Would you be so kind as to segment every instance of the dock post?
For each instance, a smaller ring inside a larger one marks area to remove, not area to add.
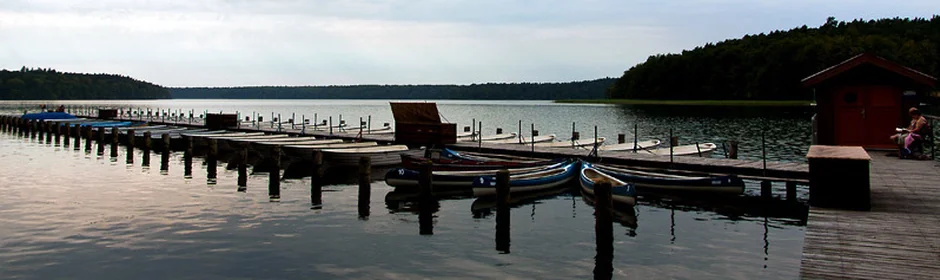
[[[523,135],[521,129],[522,131],[522,122],[520,119],[518,122],[518,133],[517,131],[518,138],[517,136],[518,142],[519,144],[523,144]]]
[[[52,128],[51,123],[45,122],[43,122],[43,130],[45,133],[46,139],[45,143],[50,144],[52,143],[52,137],[53,133],[52,132]]]
[[[270,155],[270,159],[272,164],[272,168],[269,172],[269,199],[275,200],[280,198],[280,159],[281,147],[278,145],[274,145]]]
[[[331,115],[329,118],[329,125],[328,123],[329,129],[329,134],[331,135],[333,134],[332,117]]]
[[[613,252],[613,245],[612,206],[611,185],[608,181],[594,185],[595,201],[595,218],[596,250],[595,265],[593,273],[595,279],[611,279],[613,270],[612,266]]]
[[[183,136],[185,149],[184,152],[184,178],[189,179],[192,177],[192,171],[193,151],[192,136]]]
[[[419,175],[420,203],[419,201],[419,235],[433,235],[433,208],[435,203],[432,192],[432,172],[433,168],[432,164],[429,160],[420,166]]]
[[[535,142],[534,140],[537,135],[538,137],[538,131],[534,129],[534,123],[531,123],[531,125],[530,129],[531,133],[530,133],[532,141],[531,142],[531,152],[535,153],[534,152],[535,146]]]
[[[697,148],[697,152],[699,157],[703,157],[702,153],[701,148],[698,142],[695,142],[696,148]]]
[[[206,158],[207,166],[207,184],[215,184],[217,180],[217,170],[218,158],[217,160],[218,148],[217,139],[209,139],[208,143],[209,147]]]
[[[367,156],[360,157],[359,164],[358,182],[359,186],[358,195],[358,210],[360,219],[367,219],[370,214],[371,190],[371,158]]]
[[[127,144],[128,148],[133,149],[134,149],[136,145],[136,141],[135,139],[136,135],[136,131],[134,129],[131,129],[127,130]]]
[[[71,138],[71,129],[70,124],[66,123],[62,126],[63,132],[63,147],[68,147],[70,146]]]
[[[54,142],[56,146],[59,146],[61,143],[62,129],[60,123],[61,122],[56,122],[52,125],[54,125],[53,130],[55,135]]]
[[[142,166],[149,166],[150,164],[151,142],[152,132],[146,130],[143,134],[143,141],[142,162]]]
[[[766,152],[766,151],[765,130],[761,129],[761,146],[762,152],[763,172],[765,176],[766,174],[767,165]]]
[[[510,218],[511,214],[509,206],[510,198],[510,175],[508,170],[502,169],[497,172],[496,177],[496,201],[497,205],[496,222],[496,250],[504,254],[510,252]]]
[[[86,151],[90,152],[92,149],[92,144],[91,146],[92,140],[92,128],[90,127],[85,127],[85,151]]]
[[[797,197],[796,196],[796,182],[795,182],[790,181],[786,182],[786,199],[789,201],[796,201]]]
[[[669,132],[670,138],[670,145],[669,149],[670,153],[670,163],[674,163],[674,147],[678,145],[678,138],[673,136],[673,130],[671,127]]]
[[[115,159],[118,155],[118,151],[119,141],[118,137],[119,133],[117,127],[113,127],[111,133],[112,133],[110,151],[110,156]]]
[[[36,120],[30,120],[29,126],[30,132],[30,139],[35,139],[37,135],[38,129],[38,121]]]
[[[371,115],[368,115],[367,128],[367,132],[368,130],[370,135],[371,133]]]
[[[312,158],[313,158],[313,167],[312,165],[313,172],[311,176],[311,198],[312,208],[317,209],[322,209],[322,187],[321,176],[322,172],[323,156],[321,150],[314,150]]]
[[[481,150],[482,146],[482,121],[479,121],[478,130],[478,135],[477,139],[478,145],[478,152]]]
[[[729,144],[728,158],[733,159],[738,159],[738,142],[735,140],[731,140],[730,139]]]
[[[772,197],[772,182],[770,181],[764,180],[766,181],[761,181],[761,198],[764,199],[771,199]]]
[[[161,155],[161,171],[165,172],[168,171],[169,158],[170,152],[170,138],[169,133],[164,133],[160,136],[163,142],[163,147]]]
[[[247,190],[247,164],[248,148],[246,147],[240,150],[238,155],[237,162],[237,172],[238,174],[237,181],[238,190],[236,191],[243,192]]]

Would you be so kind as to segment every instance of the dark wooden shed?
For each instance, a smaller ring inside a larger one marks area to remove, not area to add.
[[[816,144],[827,145],[862,146],[868,148],[890,148],[897,147],[888,138],[895,133],[895,127],[907,127],[909,120],[907,109],[918,104],[921,96],[928,94],[934,87],[936,78],[877,56],[867,53],[858,55],[812,75],[802,80],[804,86],[813,89],[816,103],[815,130]]]

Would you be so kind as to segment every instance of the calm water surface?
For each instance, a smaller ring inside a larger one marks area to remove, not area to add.
[[[811,141],[812,108],[732,107],[694,106],[659,106],[641,105],[631,106],[556,104],[549,101],[481,101],[437,100],[439,110],[446,121],[457,123],[460,130],[476,121],[482,121],[484,134],[494,134],[498,127],[507,132],[517,132],[521,121],[523,134],[529,135],[532,125],[543,135],[556,134],[560,140],[570,139],[573,124],[583,139],[591,138],[597,125],[598,135],[615,143],[619,133],[627,134],[628,141],[632,141],[636,124],[638,140],[659,139],[668,143],[670,132],[684,144],[711,142],[719,144],[732,139],[740,142],[739,153],[742,159],[760,159],[762,155],[762,133],[768,160],[787,161],[803,161]],[[365,121],[371,116],[374,127],[393,120],[387,100],[179,100],[113,101],[72,101],[63,103],[0,101],[0,107],[10,111],[35,110],[41,103],[52,107],[62,104],[69,106],[102,106],[118,108],[165,110],[188,112],[195,111],[197,116],[204,111],[238,113],[243,116],[261,115],[268,121],[280,114],[281,119],[300,118],[325,120],[331,117],[336,124],[341,117],[351,124],[356,124],[361,116]],[[718,157],[724,156],[724,149],[712,155]]]
[[[33,279],[77,278],[82,279],[329,279],[334,278],[379,279],[453,278],[589,279],[595,266],[594,209],[575,191],[524,201],[512,209],[509,253],[496,250],[495,213],[473,209],[486,201],[464,198],[441,200],[432,218],[432,234],[419,235],[420,223],[412,202],[393,199],[399,195],[379,180],[372,184],[370,209],[363,216],[357,205],[357,186],[343,183],[353,178],[332,178],[336,183],[324,188],[322,207],[311,208],[309,179],[283,181],[280,202],[271,202],[267,195],[267,173],[251,175],[246,192],[237,192],[235,173],[220,170],[218,184],[207,184],[205,169],[198,158],[192,178],[184,178],[181,154],[173,154],[167,171],[159,171],[159,154],[151,155],[154,167],[141,167],[141,151],[134,153],[132,164],[126,164],[126,148],[115,159],[0,133],[0,278]],[[635,209],[619,209],[624,214],[614,226],[614,276],[623,279],[790,279],[798,276],[806,212],[742,199],[683,201],[665,198],[644,197]],[[752,117],[725,117],[693,123],[681,123],[698,117],[667,117],[668,113],[644,109],[601,106],[568,106],[520,104],[506,108],[495,105],[444,104],[440,107],[449,120],[460,122],[464,118],[500,119],[506,126],[525,116],[561,133],[571,119],[607,124],[602,131],[612,133],[639,118],[646,134],[655,135],[669,129],[662,124],[677,124],[689,139],[707,139],[716,132],[737,133],[719,123],[760,123]],[[387,104],[345,106],[343,111],[382,117],[387,111]],[[803,122],[780,117],[766,122],[803,128]],[[748,194],[757,192],[756,186],[748,186]],[[286,111],[294,107],[269,105]],[[383,173],[374,169],[377,179]]]

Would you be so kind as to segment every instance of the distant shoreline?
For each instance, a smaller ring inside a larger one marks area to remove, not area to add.
[[[664,105],[687,106],[759,106],[782,107],[811,107],[814,101],[806,100],[656,100],[634,99],[564,99],[553,101],[556,103],[579,104],[607,104],[630,105]]]

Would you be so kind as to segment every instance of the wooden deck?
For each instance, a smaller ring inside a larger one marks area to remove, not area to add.
[[[810,209],[804,243],[800,277],[807,279],[940,279],[940,165],[933,161],[900,160],[895,157],[886,157],[884,152],[871,152],[872,161],[871,174],[871,188],[872,206],[871,211],[858,211],[827,209],[814,207]]]

